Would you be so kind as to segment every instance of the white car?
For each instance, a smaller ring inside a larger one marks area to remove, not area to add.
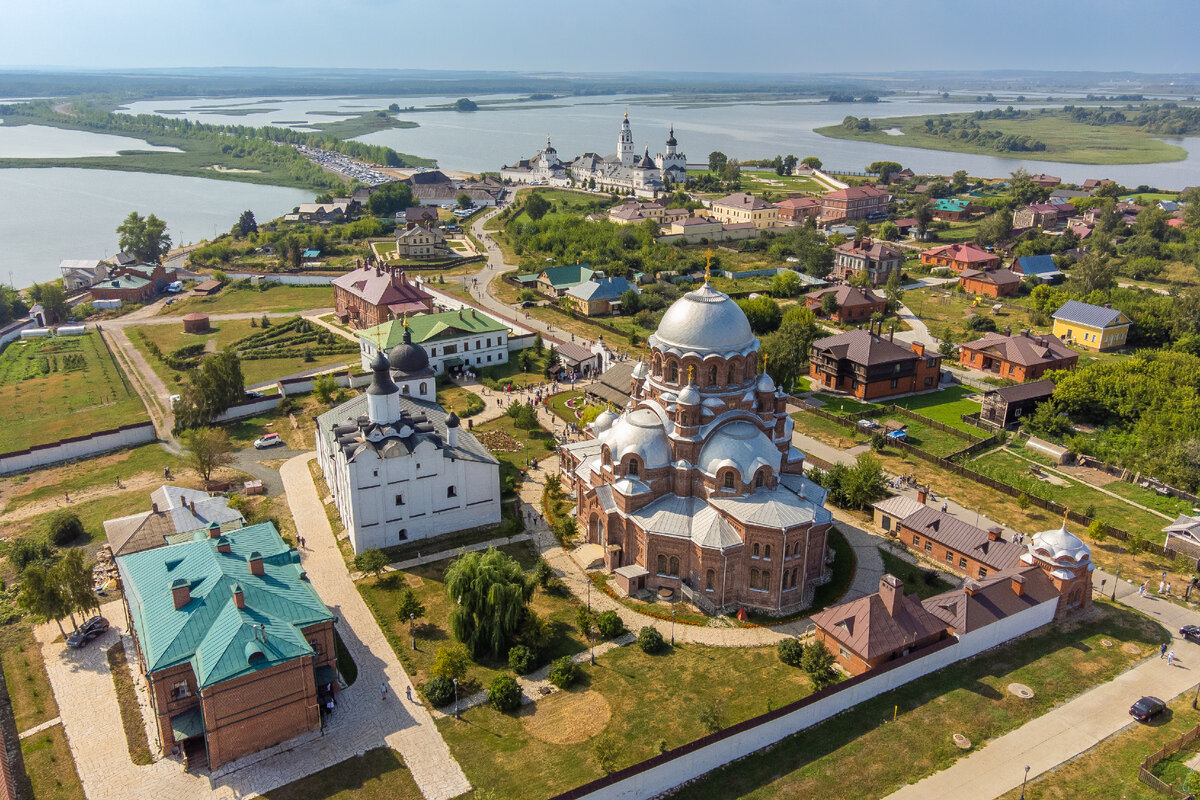
[[[284,445],[285,443],[277,433],[269,433],[254,441],[253,445],[255,449],[265,449],[276,446]]]

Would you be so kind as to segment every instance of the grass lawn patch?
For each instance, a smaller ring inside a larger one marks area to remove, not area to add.
[[[6,499],[5,510],[14,510],[31,503],[53,499],[62,499],[65,491],[74,497],[85,491],[99,487],[114,487],[117,479],[127,482],[152,473],[162,479],[164,465],[171,468],[173,482],[178,482],[184,471],[183,460],[155,442],[126,450],[93,458],[83,462],[75,462],[21,476],[22,480],[8,478],[0,480],[0,498]]]
[[[18,732],[34,727],[58,716],[59,712],[45,668],[40,648],[34,638],[31,625],[24,623],[15,623],[0,628],[0,658]]]
[[[84,335],[13,341],[0,351],[0,407],[4,408],[4,423],[0,428],[0,452],[9,452],[84,434],[148,420],[143,402],[126,380],[98,332],[90,331]]]
[[[947,768],[965,755],[952,741],[953,733],[965,734],[977,747],[1012,730],[1091,687],[1108,681],[1151,654],[1169,635],[1155,623],[1126,609],[1099,602],[1094,617],[1057,623],[974,658],[945,668],[866,702],[819,725],[789,737],[771,749],[719,769],[676,793],[675,797],[716,798],[767,798],[800,797],[845,798],[883,797],[923,777]],[[1019,699],[1006,690],[1010,682],[1026,683],[1036,694],[1032,700]],[[1101,647],[1100,639],[1115,640],[1115,647]],[[1126,653],[1122,644],[1134,645],[1139,654]],[[899,717],[892,723],[893,708],[899,706]]]
[[[181,316],[192,312],[210,314],[241,313],[295,312],[332,307],[334,303],[333,286],[288,285],[264,281],[258,287],[240,288],[225,287],[212,296],[186,296],[159,311],[159,316]]]
[[[471,431],[492,453],[500,462],[501,486],[505,486],[508,477],[515,477],[525,470],[528,459],[542,459],[554,451],[555,440],[552,434],[540,429],[526,430],[516,427],[514,418],[503,415],[476,426]]]
[[[1104,485],[1105,489],[1139,504],[1156,510],[1169,515],[1173,518],[1181,514],[1191,514],[1192,505],[1189,501],[1171,496],[1163,496],[1151,490],[1123,480],[1118,480]]]
[[[906,442],[939,456],[947,456],[970,445],[971,441],[958,437],[907,417],[898,415],[883,417],[882,421],[894,421],[905,426]]]
[[[580,413],[593,413],[597,415],[607,408],[607,404],[583,403],[584,392],[580,391],[565,391],[551,396],[548,401],[549,406],[556,416],[569,423],[574,423],[580,425],[584,424],[581,419]]]
[[[972,434],[979,438],[984,438],[980,430],[962,421],[961,416],[965,414],[979,413],[981,407],[980,403],[966,398],[970,395],[977,394],[977,390],[964,386],[951,386],[951,387],[927,394],[914,395],[894,400],[890,403],[902,407],[921,415]]]
[[[795,423],[795,430],[818,440],[838,449],[848,449],[867,442],[868,438],[856,428],[852,429],[808,412],[800,411],[791,415]]]
[[[119,641],[107,650],[107,659],[115,687],[117,700],[130,758],[135,765],[150,765],[153,760],[129,667],[123,642]]]
[[[836,525],[831,526],[827,539],[828,546],[832,548],[835,554],[832,570],[832,576],[829,582],[816,588],[812,606],[802,613],[809,615],[839,602],[849,588],[855,571],[856,561],[853,549]]]
[[[85,800],[85,794],[77,772],[64,730],[61,725],[55,725],[35,735],[21,741],[21,748],[29,783],[28,788],[37,800]]]
[[[923,600],[955,588],[940,572],[908,561],[896,555],[884,547],[878,547],[883,562],[885,571],[903,581],[906,592],[914,592]],[[928,578],[933,575],[932,583]]]
[[[446,383],[437,388],[436,402],[448,411],[452,411],[462,418],[472,416],[483,410],[484,402],[480,396],[465,388],[452,383]],[[469,413],[470,408],[475,410]]]
[[[422,800],[422,794],[398,753],[385,746],[371,750],[294,782],[265,793],[266,800]]]
[[[869,410],[879,407],[873,404],[864,403],[851,398],[817,392],[812,396],[824,403],[822,410],[836,414],[854,415]]]
[[[981,338],[984,334],[967,328],[966,323],[973,316],[988,316],[994,319],[1000,332],[1009,325],[1015,332],[1029,327],[1036,332],[1048,332],[1048,327],[1033,325],[1029,310],[1020,305],[1021,298],[1006,298],[999,312],[993,314],[991,308],[996,301],[992,298],[985,297],[973,307],[977,296],[951,290],[944,287],[931,287],[906,291],[904,295],[904,304],[919,318],[926,322],[932,334],[939,338],[946,338],[947,328],[950,340],[956,343],[969,342]]]

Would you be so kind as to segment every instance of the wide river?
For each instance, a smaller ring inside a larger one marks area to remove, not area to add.
[[[776,154],[817,155],[830,168],[858,171],[874,160],[894,160],[919,172],[948,174],[961,168],[976,176],[1005,176],[1019,166],[1078,182],[1090,177],[1109,177],[1132,187],[1143,183],[1171,190],[1200,184],[1200,138],[1173,140],[1188,151],[1187,160],[1160,164],[1095,166],[970,155],[826,138],[812,129],[838,123],[847,115],[878,117],[962,112],[997,106],[970,101],[950,102],[928,95],[892,98],[878,104],[737,101],[702,104],[671,98],[610,96],[574,98],[491,107],[472,113],[449,111],[402,112],[400,117],[420,123],[418,128],[386,130],[362,137],[363,141],[391,146],[399,151],[434,158],[443,168],[475,171],[494,170],[535,153],[549,135],[563,160],[589,150],[604,155],[614,151],[622,114],[628,109],[638,152],[647,146],[652,155],[663,149],[668,127],[674,125],[680,148],[692,163],[703,163],[714,149],[742,158],[770,157]],[[29,170],[0,170],[0,196],[25,199],[21,213],[0,216],[0,232],[6,245],[0,252],[0,281],[11,271],[17,286],[55,277],[59,259],[102,257],[116,250],[115,226],[133,209],[165,218],[175,243],[187,243],[228,229],[242,209],[251,208],[260,219],[272,218],[311,198],[308,193],[292,189],[171,176],[67,169]],[[155,113],[207,122],[306,128],[313,123],[340,119],[396,103],[403,109],[427,107],[456,99],[448,97],[316,97],[292,98],[194,98],[140,101],[126,107],[130,113]],[[118,149],[147,149],[143,142],[85,133],[0,128],[0,157],[63,156],[110,153]]]

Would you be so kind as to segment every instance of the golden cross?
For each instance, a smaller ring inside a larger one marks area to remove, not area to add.
[[[407,313],[402,314],[402,326],[407,329],[409,326],[407,320]]]
[[[693,365],[689,367],[689,384],[693,384],[695,375],[695,366]]]
[[[709,248],[706,252],[706,260],[705,279],[705,283],[709,282],[711,275],[711,268],[712,252]]]
[[[769,354],[763,354],[762,360],[763,368],[763,373],[766,374],[767,365]]]
[[[1069,508],[1064,510],[1063,524],[1063,528],[1065,531],[1069,516]]]

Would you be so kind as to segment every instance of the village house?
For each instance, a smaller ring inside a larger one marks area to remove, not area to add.
[[[334,618],[311,585],[297,553],[285,543],[269,521],[225,533],[219,526],[183,542],[116,556],[126,614],[135,647],[138,668],[145,677],[158,737],[165,752],[180,752],[188,766],[199,765],[210,770],[321,727],[320,687],[338,683],[333,626]]]
[[[586,316],[612,315],[621,312],[621,298],[624,292],[631,290],[640,294],[639,290],[623,277],[617,277],[594,277],[590,280],[576,285],[567,290],[565,295],[570,306]]]
[[[371,327],[407,314],[417,314],[433,311],[433,297],[416,282],[410,281],[402,269],[397,267],[383,267],[361,266],[331,281],[334,288],[336,316],[344,323],[348,323],[360,328]]]
[[[1031,182],[1043,188],[1055,189],[1061,182],[1061,178],[1043,173],[1030,176]]]
[[[345,202],[329,203],[304,203],[297,207],[297,213],[301,221],[319,223],[345,219],[349,212],[349,204]]]
[[[552,297],[562,297],[571,288],[592,279],[596,273],[586,264],[577,263],[557,266],[544,269],[537,275],[536,286],[540,291]]]
[[[927,352],[923,343],[913,343],[907,347],[879,335],[870,329],[842,333],[815,341],[811,347],[810,376],[825,390],[845,392],[869,401],[896,395],[935,389],[939,384],[941,356],[935,352]]]
[[[1130,319],[1120,311],[1107,306],[1101,307],[1070,299],[1053,314],[1053,332],[1058,338],[1090,350],[1102,352],[1119,348],[1125,345],[1131,323]]]
[[[461,310],[422,314],[384,323],[378,327],[359,332],[361,360],[364,370],[370,369],[381,344],[385,350],[395,351],[395,347],[408,341],[422,347],[433,373],[438,375],[455,373],[466,367],[476,369],[508,363],[510,328],[474,307]]]
[[[1022,230],[1034,228],[1041,228],[1045,230],[1053,230],[1060,226],[1074,211],[1074,207],[1069,204],[1057,204],[1048,202],[1029,205],[1013,211],[1013,228]]]
[[[805,306],[819,316],[824,316],[823,306],[825,295],[831,295],[835,298],[836,308],[828,317],[839,324],[861,323],[870,320],[873,315],[886,313],[886,298],[879,296],[871,290],[845,285],[839,285],[810,293],[805,296]]]
[[[969,218],[972,211],[970,201],[956,198],[940,198],[933,201],[930,206],[934,218],[950,221],[961,221]]]
[[[1002,269],[989,270],[965,269],[959,274],[959,285],[968,293],[996,298],[1014,296],[1018,295],[1022,277],[1008,270]]]
[[[153,293],[160,293],[166,290],[169,285],[177,279],[177,270],[167,270],[161,263],[151,264],[140,263],[118,267],[110,271],[110,277],[115,278],[124,276],[141,278],[150,281]]]
[[[429,206],[414,206],[405,209],[403,212],[398,212],[396,217],[402,217],[406,226],[417,225],[427,228],[431,228],[437,226],[439,219],[437,207]]]
[[[1180,514],[1173,522],[1162,529],[1167,535],[1165,543],[1165,547],[1175,552],[1184,554],[1194,559],[1200,558],[1200,515],[1184,515]]]
[[[143,302],[152,297],[155,293],[153,284],[145,278],[129,275],[124,275],[100,281],[89,289],[92,300],[117,300],[123,302]]]
[[[863,238],[849,241],[835,247],[832,275],[835,279],[849,280],[866,271],[872,286],[880,286],[885,284],[892,270],[899,270],[903,259],[900,249],[883,241]]]
[[[612,207],[608,213],[608,220],[620,224],[636,224],[649,220],[653,220],[661,225],[665,225],[675,220],[687,218],[691,213],[687,209],[677,208],[666,208],[664,204],[654,201],[643,202],[631,201]]]
[[[934,561],[946,569],[968,577],[982,579],[989,575],[1015,566],[1024,549],[1021,545],[1003,539],[1000,527],[985,531],[935,508],[923,505],[920,509],[898,521],[897,540],[914,553],[926,559]]]
[[[1055,264],[1053,255],[1046,254],[1031,256],[1022,256],[1014,259],[1009,269],[1022,277],[1035,276],[1042,282],[1052,282],[1062,277],[1062,273]]]
[[[720,222],[729,224],[740,223],[752,223],[758,229],[772,228],[776,225],[778,217],[778,209],[773,205],[759,198],[746,193],[735,193],[711,202],[710,214]]]
[[[1074,369],[1080,355],[1051,334],[1033,334],[1027,329],[1015,335],[1007,335],[991,332],[978,340],[960,345],[959,361],[962,366],[994,373],[998,376],[1019,382],[1036,380],[1049,370]]]
[[[394,257],[399,259],[428,260],[448,257],[452,254],[446,243],[446,238],[440,229],[433,227],[427,227],[417,224],[409,224],[397,232]]]
[[[59,265],[64,291],[68,294],[86,289],[107,277],[107,269],[103,262],[96,260],[89,260],[68,259],[60,261]]]
[[[820,215],[822,207],[821,201],[817,198],[809,196],[803,196],[786,199],[775,204],[779,212],[777,216],[779,222],[788,225],[801,225],[809,218],[814,218]]]
[[[887,191],[874,186],[866,185],[836,190],[822,195],[821,199],[822,207],[820,218],[823,223],[830,224],[883,217],[887,214],[890,195]]]
[[[988,390],[984,395],[980,415],[981,422],[1005,429],[1013,427],[1022,419],[1033,412],[1038,404],[1050,398],[1055,388],[1052,381],[1046,379]]]
[[[933,268],[946,267],[955,272],[960,272],[964,269],[994,269],[1000,266],[1000,257],[983,249],[970,242],[946,245],[928,249],[922,252],[920,257],[922,265]]]
[[[163,546],[180,540],[180,536],[187,538],[199,531],[208,532],[213,524],[226,533],[241,528],[245,523],[243,515],[228,505],[228,499],[220,495],[210,496],[208,492],[172,485],[163,485],[151,494],[151,510],[104,521],[103,527],[113,555],[117,556]]]

